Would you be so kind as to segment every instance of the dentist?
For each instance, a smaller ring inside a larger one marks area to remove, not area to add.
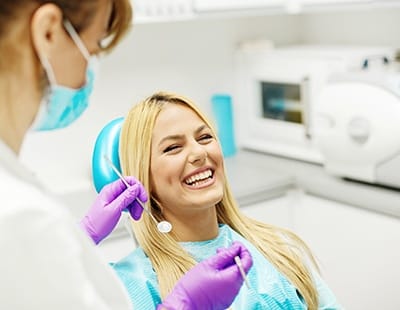
[[[110,184],[102,190],[79,226],[65,207],[53,199],[18,160],[24,137],[29,130],[52,130],[68,126],[80,116],[87,107],[94,80],[93,63],[97,54],[109,51],[117,44],[130,27],[132,14],[129,0],[0,0],[0,254],[0,309],[80,309],[132,309],[127,294],[113,271],[98,255],[94,243],[98,243],[113,230],[123,210],[128,209],[134,219],[138,220],[143,210],[134,201],[137,197],[144,202],[148,199],[143,186],[132,177],[126,177],[131,186],[127,190],[120,180]],[[167,298],[164,305],[158,305],[158,309],[224,309],[230,305],[240,289],[243,282],[238,268],[234,265],[233,258],[239,256],[246,272],[251,268],[252,260],[246,248],[240,244],[233,244],[230,248],[222,249],[214,256],[200,263],[183,276]],[[106,37],[108,44],[103,44]]]

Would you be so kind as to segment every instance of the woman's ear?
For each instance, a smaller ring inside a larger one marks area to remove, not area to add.
[[[155,197],[152,195],[150,195],[150,203],[152,207],[153,208],[160,213],[162,213],[162,209],[160,205],[157,201]]]
[[[34,13],[31,20],[31,32],[32,42],[35,49],[39,57],[45,57],[49,58],[51,53],[57,48],[57,40],[64,34],[63,21],[63,15],[61,9],[57,6],[51,3],[47,3],[39,7]]]

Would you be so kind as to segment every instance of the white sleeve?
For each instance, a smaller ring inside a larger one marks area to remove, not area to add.
[[[71,215],[56,204],[47,207],[29,208],[18,207],[18,211],[7,214],[0,214],[0,251],[1,255],[0,270],[0,309],[39,309],[44,310],[51,309],[64,310],[78,309],[82,310],[91,309],[96,310],[111,309],[125,310],[132,309],[122,284],[107,263],[103,261],[96,248],[77,226]]]

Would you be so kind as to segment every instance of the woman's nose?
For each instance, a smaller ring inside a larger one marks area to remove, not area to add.
[[[205,149],[199,145],[192,147],[188,159],[191,164],[200,163],[204,163],[204,162],[207,157],[207,153]]]

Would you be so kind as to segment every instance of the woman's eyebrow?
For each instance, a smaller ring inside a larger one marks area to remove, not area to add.
[[[168,140],[175,140],[182,139],[183,137],[183,135],[171,135],[167,136],[161,139],[159,143],[160,146],[163,142],[164,142]]]
[[[208,128],[208,126],[204,124],[200,126],[199,125],[198,129],[196,129],[195,133],[197,134],[204,130],[204,129]]]
[[[180,135],[176,134],[178,135],[170,135],[166,136],[160,140],[159,145],[160,145],[164,142],[168,140],[176,140],[183,139],[184,137],[184,135]],[[197,134],[204,130],[204,129],[208,128],[208,126],[204,124],[200,126],[195,130],[195,134]]]

